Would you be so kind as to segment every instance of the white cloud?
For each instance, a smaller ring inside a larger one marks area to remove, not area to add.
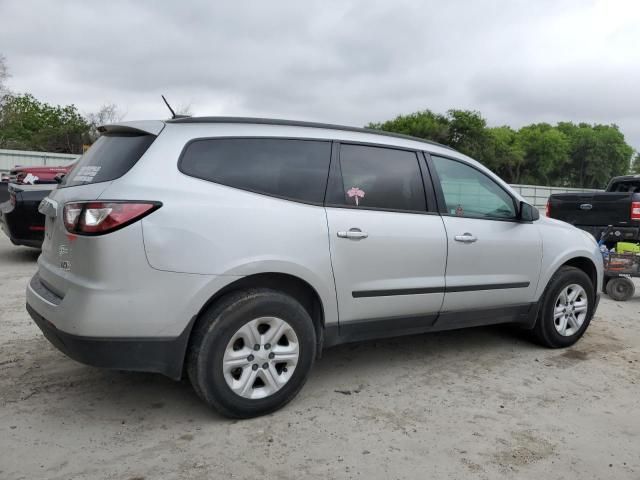
[[[77,104],[81,111],[93,111],[103,103],[114,102],[127,112],[127,118],[164,118],[167,112],[158,95],[165,93],[174,104],[191,104],[193,114],[256,115],[308,119],[360,125],[425,108],[442,111],[452,108],[478,108],[492,124],[520,125],[540,121],[570,120],[618,124],[631,143],[640,150],[640,116],[636,114],[640,81],[640,3],[633,0],[605,1],[504,0],[432,2],[415,1],[281,2],[243,1],[223,5],[218,2],[116,1],[98,3],[77,1],[0,1],[0,50],[7,58],[12,75],[9,86],[17,91],[28,91],[49,102]]]

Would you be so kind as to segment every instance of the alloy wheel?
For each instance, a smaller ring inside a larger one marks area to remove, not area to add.
[[[587,317],[588,311],[588,297],[586,292],[583,287],[577,284],[572,284],[567,286],[561,291],[556,300],[554,306],[554,325],[558,333],[563,336],[572,336],[580,329]]]
[[[231,338],[225,350],[223,360],[223,372],[226,383],[232,391],[243,398],[252,399],[258,399],[268,397],[279,390],[289,381],[293,374],[299,359],[300,347],[296,333],[290,325],[282,319],[275,317],[261,317],[252,320],[241,327]]]

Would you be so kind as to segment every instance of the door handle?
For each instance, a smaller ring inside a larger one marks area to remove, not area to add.
[[[366,232],[362,232],[360,229],[356,228],[352,228],[348,231],[338,231],[336,235],[340,238],[355,239],[353,240],[363,239],[368,237],[368,234]]]
[[[461,235],[456,235],[454,238],[456,241],[464,243],[472,243],[477,241],[477,237],[476,237],[470,233],[467,232]]]

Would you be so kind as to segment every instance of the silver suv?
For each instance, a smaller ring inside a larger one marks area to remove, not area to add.
[[[603,275],[602,259],[593,237],[565,223],[542,217],[502,180],[477,162],[449,148],[414,138],[349,127],[279,120],[213,117],[123,123],[102,127],[102,136],[39,208],[46,217],[46,233],[38,270],[27,288],[27,310],[49,340],[70,357],[93,366],[162,373],[176,380],[187,374],[201,399],[230,417],[251,417],[279,409],[297,394],[323,348],[346,342],[508,322],[530,330],[537,340],[547,347],[567,347],[582,337],[597,306]]]

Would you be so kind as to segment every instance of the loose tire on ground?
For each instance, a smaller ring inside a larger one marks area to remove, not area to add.
[[[576,267],[563,266],[555,273],[549,282],[542,298],[537,320],[533,330],[534,337],[537,342],[549,348],[559,348],[571,346],[579,340],[587,329],[593,315],[595,303],[595,289],[588,275]],[[572,304],[561,299],[562,294],[568,291],[568,296],[580,290],[580,301]],[[586,303],[586,310],[576,313],[575,307],[581,310]],[[574,317],[568,316],[575,313]],[[575,319],[581,318],[581,322]]]
[[[190,341],[187,357],[187,372],[196,393],[208,404],[226,416],[234,418],[248,418],[263,415],[281,408],[294,398],[304,384],[316,357],[316,335],[312,320],[304,307],[296,299],[275,290],[261,288],[230,293],[218,301],[202,314],[196,323]],[[278,335],[280,330],[271,330],[271,324],[288,333],[276,338],[274,345],[258,342],[269,340],[270,335]],[[284,351],[288,360],[284,363],[276,363]],[[249,344],[257,338],[255,347]],[[237,355],[239,364],[234,367]],[[287,356],[288,351],[297,352]],[[250,383],[250,390],[244,387]]]
[[[606,291],[609,296],[613,299],[619,301],[626,301],[633,297],[635,290],[635,286],[632,280],[628,278],[624,277],[617,277],[611,279],[607,282]]]

